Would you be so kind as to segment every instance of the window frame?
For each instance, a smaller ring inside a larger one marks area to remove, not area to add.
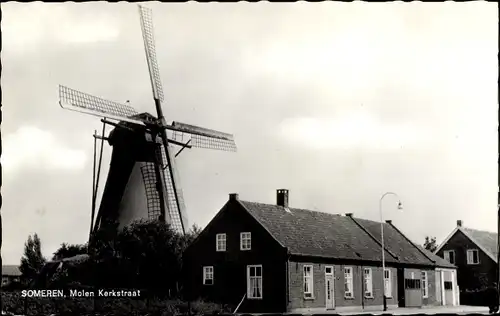
[[[374,298],[373,291],[373,279],[372,268],[363,268],[363,272],[364,296],[366,298]],[[368,271],[369,273],[367,274],[366,272]],[[367,284],[368,282],[369,286]],[[369,287],[369,292],[368,290]]]
[[[421,276],[422,282],[421,280],[422,285],[421,283],[423,293],[422,297],[424,298],[428,298],[429,296],[429,288],[428,279],[428,275],[427,271],[422,271]]]
[[[354,299],[354,291],[353,272],[353,267],[351,266],[344,266],[343,270],[344,280],[344,298],[347,299]],[[345,291],[346,284],[350,286],[349,291],[350,292]],[[347,278],[346,274],[346,270],[349,271],[348,276]]]
[[[263,269],[262,264],[258,265],[247,265],[247,293],[246,297],[247,299],[256,300],[262,300],[263,298]],[[260,277],[260,297],[255,297],[254,298],[252,289],[250,288],[251,282],[251,278],[253,278],[257,281]],[[252,268],[256,269],[257,272],[257,268],[260,268],[260,276],[256,275],[257,276],[250,276],[251,272],[250,274]]]
[[[383,273],[384,278],[383,279],[383,294],[384,294],[386,298],[392,298],[392,272],[389,268],[385,268],[384,272]],[[388,285],[387,286],[387,290],[386,287],[386,280]],[[387,273],[387,278],[386,275],[386,271]]]
[[[214,267],[212,266],[203,266],[203,285],[213,285],[214,283]],[[210,280],[211,280],[211,283],[208,283],[205,281]],[[206,271],[210,269],[211,269],[211,272],[208,272]],[[209,274],[211,277],[212,278],[208,278]]]
[[[444,250],[443,252],[443,256],[445,260],[452,264],[456,264],[456,261],[455,250]],[[450,257],[451,252],[453,255],[453,262],[451,262]],[[446,258],[447,257],[449,258]]]
[[[467,264],[470,265],[476,265],[480,264],[479,255],[479,250],[477,249],[467,249],[466,253],[467,259]],[[478,262],[474,262],[474,253],[476,253],[477,261]],[[472,261],[470,260],[468,259],[472,259]],[[471,254],[471,256],[468,255]]]
[[[223,252],[227,251],[227,237],[226,233],[218,233],[220,234],[216,234],[216,252]],[[221,242],[221,247],[219,247],[219,241]],[[220,237],[224,237],[223,238],[219,240],[219,236]],[[223,244],[223,248],[222,246]]]
[[[307,264],[303,266],[303,294],[305,299],[314,299],[314,274],[313,265],[309,264]],[[306,275],[306,270],[309,269],[309,275]],[[306,284],[308,286],[308,290],[306,293]]]
[[[240,250],[243,251],[247,251],[251,250],[251,232],[241,232],[240,235]],[[244,241],[248,241],[248,245],[248,249],[243,246],[247,246],[247,244],[244,243]]]

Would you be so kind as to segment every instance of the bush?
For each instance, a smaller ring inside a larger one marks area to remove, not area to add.
[[[52,314],[59,315],[90,315],[90,314],[111,316],[116,315],[154,315],[169,316],[188,315],[188,303],[180,300],[171,300],[153,297],[149,298],[144,297],[140,298],[111,298],[103,297],[94,299],[92,298],[23,298],[20,292],[1,292],[2,307],[4,311],[13,313],[19,315],[35,315],[39,316]],[[214,303],[201,301],[196,301],[190,303],[191,316],[221,313],[229,313],[233,310],[228,306],[223,306]]]

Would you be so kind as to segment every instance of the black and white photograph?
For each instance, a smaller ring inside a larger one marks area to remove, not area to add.
[[[1,273],[1,315],[150,315],[187,316],[243,314],[347,315],[500,314],[500,224],[498,102],[499,63],[498,3],[492,2],[304,2],[166,3],[156,2],[85,2],[81,3],[7,2],[1,4]]]

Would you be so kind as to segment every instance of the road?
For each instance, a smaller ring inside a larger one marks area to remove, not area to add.
[[[379,311],[361,312],[335,313],[331,314],[348,315],[360,315],[364,314],[379,315],[385,314],[398,315],[407,315],[424,314],[428,315],[445,314],[457,314],[461,315],[472,314],[482,314],[487,315],[489,311],[487,307],[467,306],[453,306],[447,307],[442,306],[438,307],[414,308],[400,308],[389,310],[386,312]]]

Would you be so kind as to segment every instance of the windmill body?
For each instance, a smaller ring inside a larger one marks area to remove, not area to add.
[[[177,231],[185,233],[188,226],[188,220],[176,164],[176,158],[184,149],[193,147],[229,151],[236,151],[233,135],[201,127],[177,122],[168,124],[163,116],[162,106],[163,94],[156,57],[152,25],[152,15],[149,9],[139,6],[140,18],[147,61],[151,81],[154,103],[157,113],[157,117],[147,113],[138,113],[132,106],[111,101],[63,86],[59,86],[60,105],[65,109],[81,112],[103,118],[103,135],[93,137],[105,140],[113,147],[109,171],[97,215],[94,221],[97,188],[99,183],[99,168],[96,181],[94,170],[93,205],[91,220],[91,232],[111,226],[122,228],[140,219],[166,221]],[[106,124],[115,127],[106,138],[104,132]]]
[[[117,224],[119,229],[141,219],[156,220],[161,220],[162,210],[160,203],[164,202],[164,209],[168,210],[165,219],[175,230],[182,231],[183,226],[188,226],[185,208],[177,209],[174,197],[164,193],[163,201],[160,200],[159,193],[156,183],[155,159],[161,159],[162,165],[165,164],[166,159],[160,156],[160,151],[164,153],[164,147],[159,136],[154,142],[151,134],[144,129],[133,125],[128,130],[119,126],[127,123],[122,122],[110,134],[107,141],[113,148],[111,158],[110,168],[101,201],[95,224],[96,228]],[[172,188],[165,183],[169,175],[166,167],[160,175],[165,188]],[[178,180],[177,196],[184,207],[181,188]]]

